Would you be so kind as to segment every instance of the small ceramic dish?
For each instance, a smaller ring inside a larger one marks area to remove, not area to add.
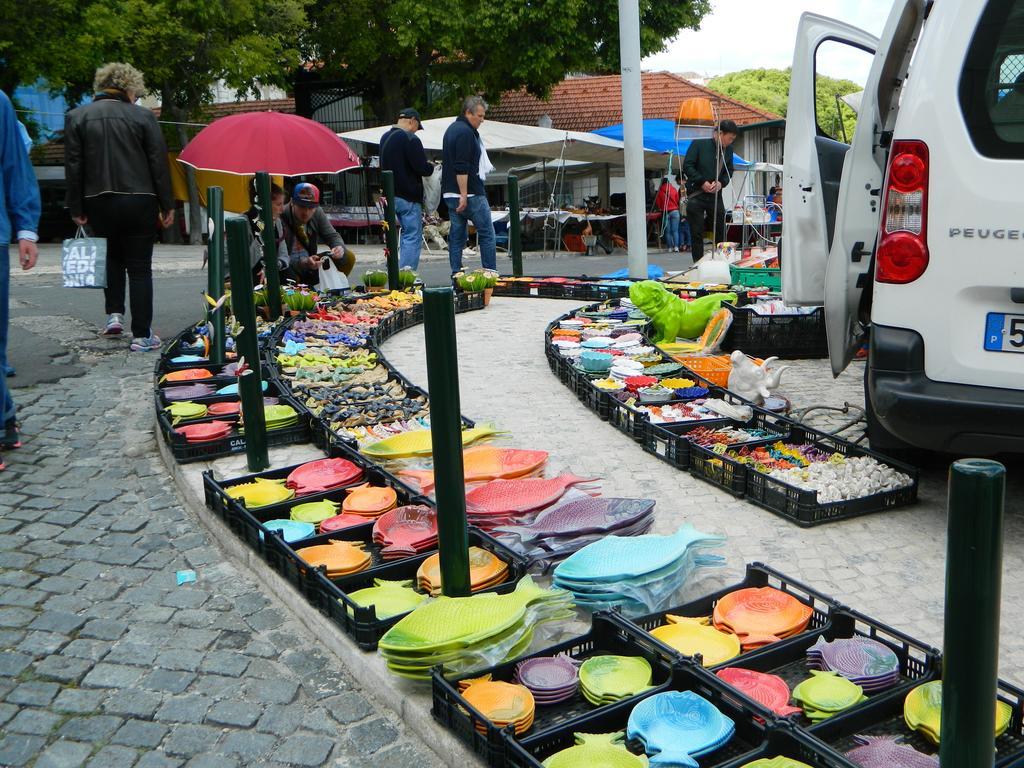
[[[587,372],[600,373],[608,371],[612,364],[613,356],[607,353],[588,351],[581,353],[580,359],[583,367]]]
[[[675,391],[659,385],[643,388],[639,390],[640,400],[644,403],[664,403],[675,398]]]

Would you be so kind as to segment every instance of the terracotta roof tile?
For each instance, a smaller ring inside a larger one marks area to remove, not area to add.
[[[264,112],[268,111],[295,114],[295,102],[293,97],[283,99],[228,102],[207,105],[201,108],[203,118],[210,121],[230,115],[253,112]],[[160,108],[154,108],[154,112],[159,119],[161,112]]]
[[[519,124],[536,125],[539,118],[546,114],[551,118],[553,127],[569,130],[589,131],[623,122],[620,75],[570,77],[553,87],[549,100],[543,101],[521,90],[505,92],[489,114],[492,119]],[[670,72],[643,72],[642,81],[644,118],[675,119],[681,102],[692,97],[709,97],[717,107],[721,119],[731,119],[741,126],[781,118],[777,115],[737,101]]]

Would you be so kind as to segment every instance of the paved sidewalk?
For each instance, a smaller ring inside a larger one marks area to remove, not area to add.
[[[24,448],[4,454],[10,467],[0,475],[0,719],[0,766],[32,766],[36,768],[278,765],[305,766],[435,766],[441,764],[388,711],[355,684],[342,666],[278,602],[270,600],[251,575],[228,562],[208,533],[182,507],[156,451],[152,426],[152,356],[117,354],[94,364],[85,376],[42,388],[15,390],[27,436]],[[175,572],[195,569],[197,582],[176,587]]]

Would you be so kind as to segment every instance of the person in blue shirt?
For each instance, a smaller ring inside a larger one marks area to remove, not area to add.
[[[8,97],[0,91],[0,243],[9,244],[14,234],[18,242],[19,260],[23,271],[33,268],[38,257],[37,236],[41,207],[39,188],[21,135],[13,106]],[[13,449],[21,446],[16,419],[16,408],[7,385],[7,344],[9,320],[9,287],[10,281],[9,258],[0,259],[0,423],[3,429],[0,445],[1,449]],[[5,466],[0,456],[0,470]]]

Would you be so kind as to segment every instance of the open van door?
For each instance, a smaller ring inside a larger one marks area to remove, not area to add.
[[[834,231],[826,269],[824,301],[827,339],[833,374],[838,376],[852,360],[865,335],[866,319],[858,316],[862,292],[872,281],[873,254],[879,233],[883,184],[892,132],[898,110],[900,94],[925,16],[925,0],[896,0],[885,26],[865,85],[852,144],[843,165]]]
[[[819,46],[826,42],[844,43],[873,54],[877,49],[877,38],[851,25],[812,13],[804,13],[800,19],[792,69],[786,125],[783,187],[785,206],[782,259],[782,289],[785,302],[791,305],[822,305],[824,301],[825,271],[832,237],[844,158],[849,146],[825,136],[818,128],[816,109],[816,56]]]

